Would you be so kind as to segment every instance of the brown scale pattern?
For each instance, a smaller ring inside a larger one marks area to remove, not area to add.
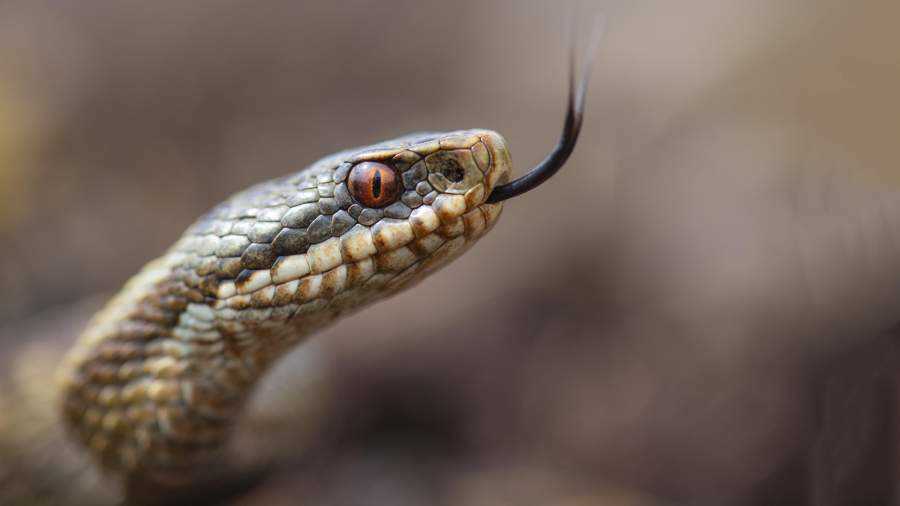
[[[408,287],[456,257],[489,230],[499,217],[501,205],[483,203],[493,187],[507,179],[511,165],[504,141],[494,132],[480,130],[411,136],[330,156],[295,174],[261,184],[232,197],[202,218],[163,256],[147,265],[94,319],[70,353],[63,370],[63,416],[71,432],[106,470],[129,480],[163,484],[190,482],[223,450],[234,422],[254,385],[270,365],[304,337],[349,312]],[[347,188],[347,175],[356,164],[372,161],[388,165],[397,171],[402,188],[396,202],[378,209],[361,206]]]

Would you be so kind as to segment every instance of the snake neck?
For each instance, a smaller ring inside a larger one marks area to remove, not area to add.
[[[274,362],[305,337],[365,303],[386,297],[416,281],[415,277],[378,274],[375,261],[370,258],[278,285],[264,297],[230,294],[234,281],[199,275],[190,255],[179,254],[177,244],[173,251],[146,266],[94,319],[64,362],[61,372],[63,417],[69,429],[108,473],[124,477],[126,483],[137,480],[150,486],[179,486],[200,480],[198,473],[210,473],[210,464],[223,461],[219,457],[255,384]],[[448,241],[447,254],[460,254],[468,244],[464,237]],[[292,303],[273,304],[282,290],[292,293]]]
[[[313,312],[305,318],[292,307],[282,310],[247,308],[240,311],[222,307],[215,295],[216,281],[199,277],[184,256],[175,251],[147,265],[94,319],[66,361],[62,374],[63,414],[69,428],[107,470],[126,477],[138,476],[167,485],[193,481],[196,470],[203,469],[220,453],[252,388],[274,360],[305,336],[331,320],[324,312]]]
[[[464,252],[485,230],[484,224],[471,230],[459,216],[451,225],[422,238],[413,258],[422,258],[420,263],[398,269],[391,253],[362,258],[322,270],[318,268],[296,279],[280,281],[278,275],[287,273],[277,265],[272,268],[277,283],[259,289],[252,278],[220,278],[199,266],[196,254],[184,254],[184,240],[159,259],[149,264],[94,318],[66,360],[61,373],[63,417],[71,433],[85,445],[104,469],[131,482],[178,486],[198,481],[198,473],[209,473],[211,463],[224,461],[219,457],[245,403],[256,384],[273,363],[306,336],[337,320],[339,316],[399,291],[418,281],[422,275]],[[321,249],[310,248],[304,255],[315,266],[329,246],[325,240]],[[474,210],[483,220],[495,221],[500,207],[490,207],[491,216],[480,208]],[[357,240],[350,234],[348,242]]]
[[[260,340],[251,339],[253,329],[231,335],[212,309],[213,301],[205,289],[192,281],[183,259],[176,251],[171,253],[149,264],[96,316],[67,359],[62,373],[64,418],[71,431],[90,451],[106,469],[119,474],[151,476],[158,481],[187,480],[199,464],[212,458],[221,448],[245,398],[273,356]],[[242,351],[240,343],[257,343]]]
[[[352,156],[344,153],[325,158],[296,174],[257,185],[226,200],[192,226],[167,254],[147,265],[90,323],[68,357],[62,373],[62,405],[66,425],[106,469],[132,480],[164,484],[196,481],[197,473],[206,474],[220,453],[254,385],[274,362],[304,337],[344,315],[407,288],[462,254],[495,224],[503,206],[484,202],[494,185],[507,179],[510,163],[501,137],[487,131],[460,131],[437,138],[416,135],[389,148],[377,145]],[[385,209],[363,208],[350,197],[348,177],[355,164],[371,159],[391,161],[403,197]],[[454,183],[440,172],[448,165],[459,169],[464,177]]]

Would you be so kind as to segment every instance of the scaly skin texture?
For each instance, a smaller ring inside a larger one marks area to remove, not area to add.
[[[177,486],[199,480],[218,462],[237,418],[254,386],[272,364],[306,336],[344,315],[411,286],[461,254],[491,228],[499,217],[502,204],[484,203],[494,186],[506,182],[512,165],[504,140],[486,129],[438,134],[419,134],[330,156],[295,174],[260,184],[236,195],[203,216],[165,255],[148,264],[93,320],[69,354],[60,372],[62,413],[70,434],[82,444],[108,474],[149,487]],[[346,182],[351,167],[367,160],[391,165],[402,178],[403,192],[397,202],[380,210],[363,207],[349,193]],[[462,179],[453,183],[444,176],[447,167],[463,168]]]

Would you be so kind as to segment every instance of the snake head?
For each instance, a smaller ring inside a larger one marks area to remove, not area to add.
[[[216,299],[216,309],[239,311],[256,308],[275,308],[286,317],[310,323],[314,319],[328,322],[338,313],[345,313],[405,288],[459,256],[493,227],[500,215],[503,204],[487,202],[494,189],[507,183],[512,166],[504,138],[490,130],[466,130],[443,133],[419,133],[331,155],[292,175],[258,185],[230,198],[195,225],[175,249],[188,255],[187,260],[202,280],[204,295]]]
[[[511,160],[505,140],[496,132],[478,129],[439,133],[414,134],[352,152],[333,173],[335,200],[347,206],[347,213],[358,222],[342,239],[342,256],[353,259],[373,255],[376,269],[385,279],[390,292],[401,289],[458,256],[493,227],[500,215],[502,204],[486,202],[494,188],[507,182],[511,171]]]
[[[493,227],[499,217],[503,202],[541,186],[562,168],[575,148],[581,129],[592,57],[586,58],[581,79],[577,79],[574,45],[570,60],[569,89],[565,122],[557,145],[542,162],[517,179],[510,181],[511,162],[505,139],[495,132],[481,129],[415,134],[331,155],[294,174],[250,188],[217,207],[187,232],[174,251],[184,254],[203,297],[215,298],[217,310],[278,309],[278,315],[293,320],[328,322],[338,315],[404,289],[457,257]]]
[[[422,225],[422,218],[433,212],[441,223],[448,224],[476,210],[490,210],[490,217],[486,217],[486,225],[492,225],[501,207],[484,203],[495,188],[507,182],[511,169],[511,162],[505,140],[496,132],[478,129],[444,133],[414,134],[365,149],[353,155],[334,175],[339,188],[345,181],[351,198],[373,217],[383,215],[392,218],[405,218],[411,215],[413,225]]]
[[[188,255],[205,297],[215,298],[217,306],[229,310],[284,308],[280,313],[289,317],[313,314],[323,322],[404,288],[457,257],[493,227],[499,217],[503,202],[540,187],[563,167],[575,148],[582,126],[586,92],[598,36],[589,47],[580,80],[577,76],[574,44],[570,59],[569,88],[565,122],[557,145],[542,162],[517,179],[510,181],[511,162],[505,139],[495,132],[481,129],[416,134],[334,154],[293,175],[259,185],[237,195],[214,210],[193,227],[175,249]]]

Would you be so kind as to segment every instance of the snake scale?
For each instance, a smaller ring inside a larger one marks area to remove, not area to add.
[[[581,128],[590,57],[577,87],[574,56],[571,60],[567,117],[558,145],[543,162],[522,177],[510,182],[512,163],[505,139],[496,132],[481,129],[415,134],[330,155],[293,174],[256,185],[227,199],[193,224],[168,251],[145,266],[93,319],[68,353],[58,371],[60,411],[67,436],[78,443],[106,475],[123,484],[128,502],[165,502],[166,491],[186,489],[208,480],[227,458],[228,440],[252,391],[271,365],[307,336],[353,311],[410,287],[465,252],[497,223],[504,201],[539,186],[561,168],[573,150]]]
[[[431,136],[413,136],[353,153],[343,153],[323,159],[295,175],[262,184],[233,197],[201,219],[162,257],[150,263],[99,313],[69,355],[63,376],[63,414],[73,433],[107,469],[166,482],[185,480],[221,447],[236,416],[256,381],[280,355],[302,338],[348,312],[403,289],[458,256],[496,223],[503,205],[484,202],[494,187],[509,176],[510,161],[503,139],[488,131],[470,131]],[[351,168],[367,161],[396,169],[401,199],[382,209],[357,204],[347,187]],[[448,180],[441,170],[462,170],[458,183]]]

